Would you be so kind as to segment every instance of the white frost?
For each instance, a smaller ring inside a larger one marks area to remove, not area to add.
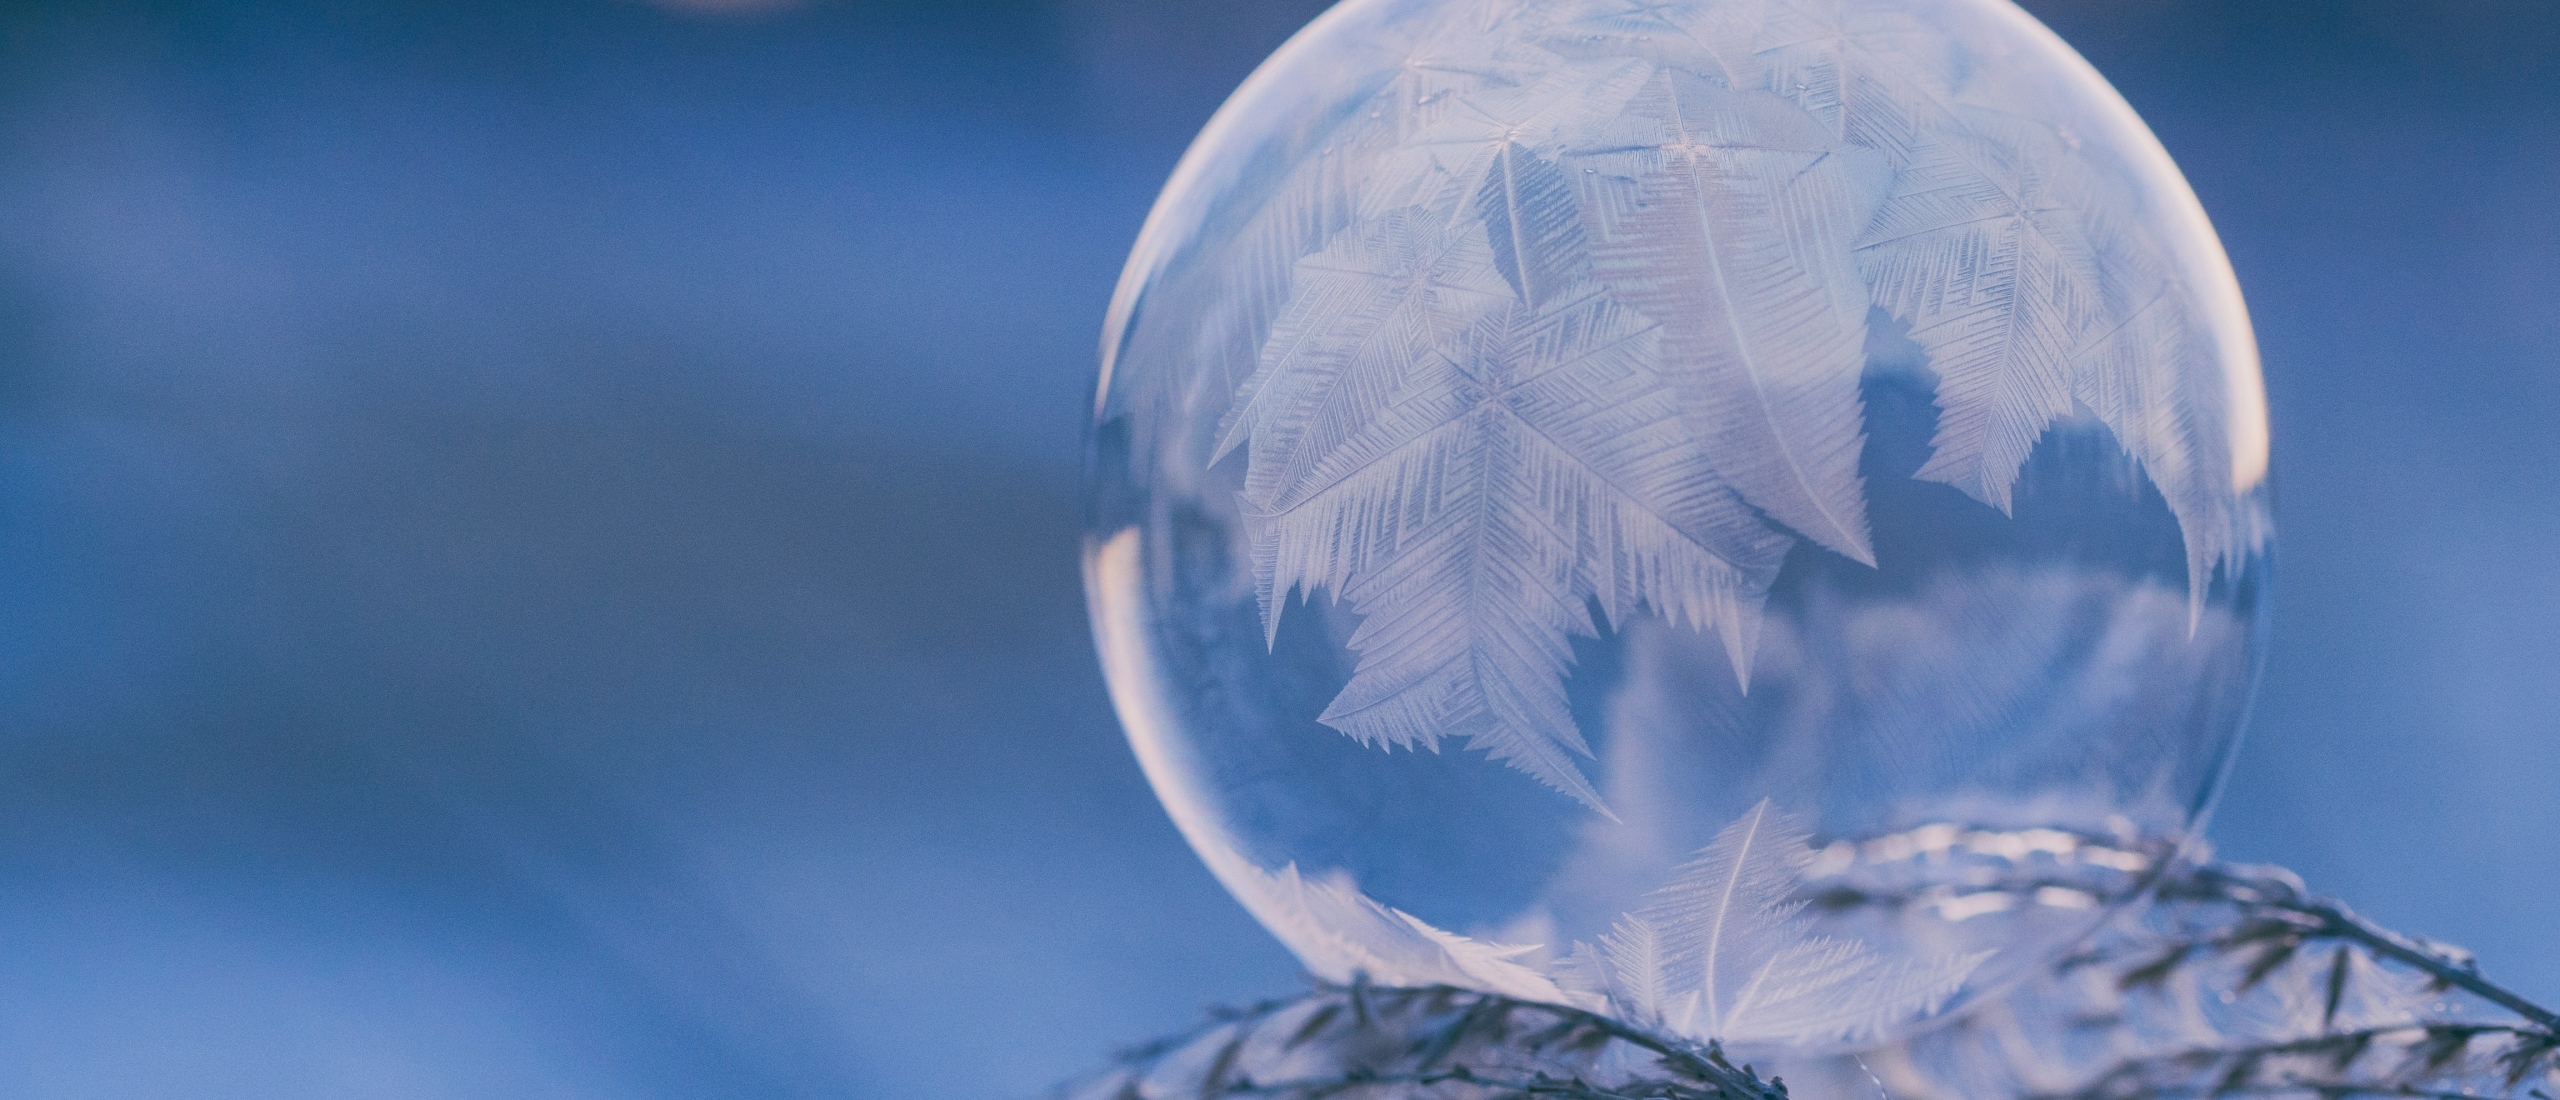
[[[1988,954],[1911,959],[1891,958],[1857,941],[1815,935],[1795,893],[1810,852],[1805,835],[1764,800],[1732,824],[1604,937],[1597,949],[1613,1007],[1627,1018],[1698,1039],[1737,1043],[1802,1043],[1868,1039],[1929,1011],[1954,994]]]
[[[1566,992],[1541,973],[1517,960],[1542,946],[1491,943],[1448,932],[1368,897],[1340,870],[1315,879],[1302,875],[1294,863],[1268,872],[1215,839],[1205,843],[1194,842],[1218,878],[1319,978],[1344,985],[1361,976],[1387,986],[1422,987],[1441,985],[1482,990],[1524,1000],[1597,1009],[1591,998]]]
[[[1396,48],[1404,58],[1245,223],[1222,306],[1201,333],[1200,357],[1238,375],[1211,461],[1247,452],[1244,497],[1267,631],[1293,592],[1347,600],[1361,615],[1356,675],[1322,720],[1370,745],[1432,749],[1453,735],[1600,809],[1576,759],[1588,750],[1564,703],[1571,638],[1638,612],[1717,629],[1739,675],[1748,672],[1761,601],[1796,538],[1872,565],[1875,555],[1859,461],[1866,436],[1859,388],[1871,305],[1905,322],[1938,380],[1932,456],[1918,472],[2006,512],[2026,458],[2057,423],[2085,415],[2103,423],[2164,496],[2184,535],[2193,615],[2211,578],[2256,550],[2266,535],[2261,505],[2236,493],[2229,403],[2218,336],[2124,176],[2049,117],[2047,85],[1950,30],[1886,0],[1575,0],[1553,5],[1454,3]]]

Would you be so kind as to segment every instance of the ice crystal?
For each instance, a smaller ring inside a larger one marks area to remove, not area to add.
[[[1452,933],[1366,896],[1348,876],[1339,872],[1315,878],[1305,877],[1293,863],[1268,872],[1231,851],[1209,861],[1251,911],[1323,979],[1346,983],[1364,979],[1408,988],[1440,985],[1485,989],[1532,1001],[1561,1003],[1574,999],[1551,980],[1518,960],[1539,946],[1492,943]]]
[[[1572,638],[1641,609],[1721,632],[1739,674],[1747,672],[1757,609],[1787,548],[1799,537],[1864,564],[1876,560],[1859,463],[1866,436],[1860,390],[1871,305],[1907,324],[1937,381],[1938,427],[1920,476],[2007,511],[2027,456],[2056,425],[2084,415],[2104,424],[2159,488],[2183,528],[2193,592],[2263,539],[2263,521],[2236,494],[2221,404],[2183,363],[2212,354],[2158,241],[2109,217],[2127,203],[2070,132],[2036,120],[2033,86],[1977,64],[1948,32],[1892,5],[1835,0],[1699,0],[1529,8],[1465,3],[1407,44],[1404,63],[1267,202],[1244,233],[1227,307],[1209,328],[1212,358],[1250,352],[1210,458],[1243,450],[1266,630],[1276,633],[1289,594],[1330,593],[1363,614],[1357,674],[1322,719],[1369,745],[1433,748],[1453,734],[1599,809],[1575,761],[1588,750],[1562,701]]]
[[[1577,952],[1596,964],[1618,1015],[1678,1035],[1730,1043],[1799,1043],[1870,1038],[1908,1017],[1926,1013],[1957,990],[1984,955],[1894,959],[1857,941],[1815,934],[1799,889],[1801,873],[1811,854],[1806,835],[1764,801],[1728,827],[1593,948]]]

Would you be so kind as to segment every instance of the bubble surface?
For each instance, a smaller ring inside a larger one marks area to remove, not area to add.
[[[2198,827],[2232,752],[2259,657],[2270,545],[2263,388],[2239,288],[2199,206],[2157,142],[2094,70],[2006,0],[1569,0],[1557,3],[1349,0],[1288,43],[1220,111],[1183,161],[1143,230],[1107,319],[1086,486],[1087,581],[1106,675],[1138,756],[1177,824],[1226,886],[1321,979],[1473,988],[1588,1008],[1699,1040],[1803,1047],[1873,1041],[1956,1009],[2056,954]]]

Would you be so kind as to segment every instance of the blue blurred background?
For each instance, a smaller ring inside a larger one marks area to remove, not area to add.
[[[1123,251],[1187,137],[1258,59],[1321,6],[1311,0],[979,0],[943,5],[610,0],[21,3],[0,13],[0,1094],[12,1097],[995,1097],[1024,1095],[1219,1002],[1289,992],[1294,966],[1213,884],[1162,818],[1118,736],[1089,654],[1073,557],[1072,478],[1095,332]],[[2047,0],[2029,5],[2115,79],[2184,166],[2224,235],[2256,312],[2276,414],[2283,562],[2276,644],[2254,728],[2214,831],[2228,856],[2286,862],[2383,920],[2468,945],[2521,989],[2560,999],[2560,256],[2560,10],[2544,0]]]

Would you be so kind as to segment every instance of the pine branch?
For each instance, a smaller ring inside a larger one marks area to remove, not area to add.
[[[2353,943],[2372,953],[2426,973],[2440,987],[2461,990],[2524,1018],[2545,1034],[2560,1034],[2560,1015],[2483,977],[2469,953],[2400,934],[2365,919],[2335,900],[2305,896],[2290,874],[2275,868],[2196,867],[2161,893],[2164,898],[2177,899],[2168,889],[2194,889],[2198,896],[2251,899],[2252,904],[2268,912],[2297,918],[2297,929],[2277,941],[2286,950],[2315,939],[2336,939]]]
[[[1460,990],[1321,985],[1305,997],[1219,1014],[1204,1030],[1126,1053],[1111,1071],[1053,1094],[1055,1100],[1249,1097],[1474,1100],[1516,1096],[1573,1100],[1787,1100],[1793,1096],[1925,1100],[2351,1100],[2552,1100],[2560,1095],[2560,1028],[2552,1011],[2486,978],[2462,951],[2381,928],[2334,901],[2313,896],[2282,869],[2186,863],[2108,840],[2044,830],[2004,831],[1932,826],[1866,842],[1889,856],[1908,848],[2058,852],[2134,874],[2122,914],[2049,972],[1943,1026],[1846,1056],[1771,1051],[1754,1056],[1772,1075],[1732,1061],[1720,1043],[1697,1044],[1581,1010]],[[1875,906],[1917,917],[1947,899],[1833,888],[1806,899],[1826,908]],[[1965,895],[2008,892],[2020,906],[2089,884],[2049,874],[2024,874]]]
[[[1223,1013],[1205,1030],[1122,1054],[1120,1067],[1054,1094],[1063,1100],[1122,1100],[1133,1097],[1281,1097],[1298,1100],[1351,1096],[1469,1100],[1498,1097],[1556,1097],[1565,1100],[1789,1100],[1785,1085],[1729,1061],[1718,1046],[1689,1044],[1580,1010],[1448,988],[1378,988],[1361,981],[1344,987],[1321,983],[1306,997]]]

